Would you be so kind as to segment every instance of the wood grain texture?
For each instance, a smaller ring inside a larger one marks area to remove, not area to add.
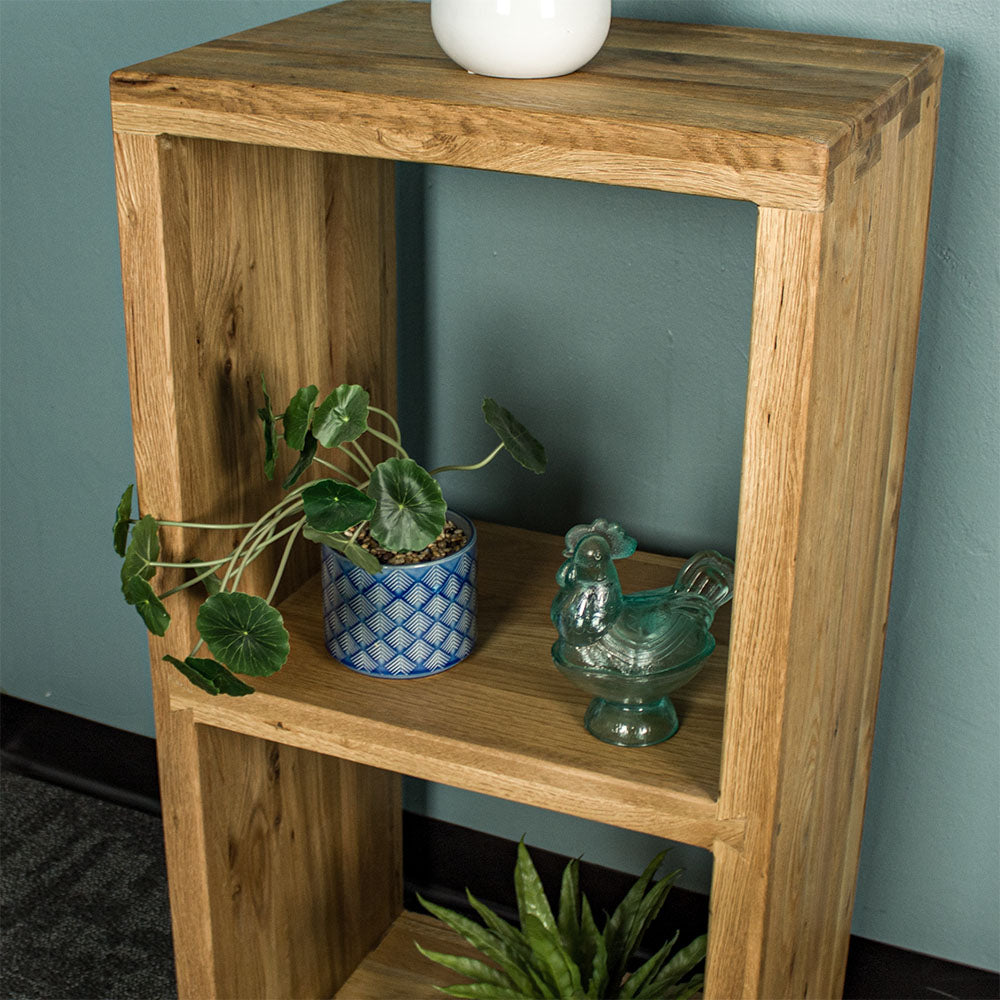
[[[736,582],[720,813],[748,818],[743,854],[719,844],[713,881],[708,996],[837,996],[842,988],[875,717],[917,333],[939,92],[936,85],[884,129],[876,153],[862,147],[836,170],[833,201],[821,217],[765,210],[761,215]]]
[[[164,519],[223,523],[253,521],[282,495],[278,481],[268,484],[262,476],[263,445],[256,410],[262,403],[262,373],[279,410],[298,387],[315,382],[325,392],[344,381],[362,383],[390,411],[395,407],[395,247],[392,166],[382,161],[183,138],[121,135],[116,138],[120,231],[140,509]],[[166,533],[168,555],[176,559],[205,559],[231,551],[237,536],[220,533]],[[318,560],[310,547],[301,549],[286,573],[286,594],[314,571]],[[245,590],[264,589],[281,553],[260,559],[244,578]],[[183,607],[172,629],[174,636],[185,630]]]
[[[766,206],[816,209],[824,204],[829,171],[923,91],[941,58],[933,47],[715,27],[616,20],[601,52],[583,71],[555,80],[515,81],[472,76],[449,62],[432,37],[427,6],[398,0],[349,0],[338,4],[116,72],[111,81],[115,130],[176,134],[544,175],[750,200]]]
[[[198,996],[289,998],[329,996],[338,989],[402,909],[401,783],[398,775],[211,728],[199,727],[201,784],[208,860],[208,884],[212,886],[213,991]]]
[[[280,674],[254,683],[258,692],[250,699],[211,698],[188,686],[174,689],[172,705],[191,710],[200,722],[335,755],[420,777],[707,847],[718,841],[740,843],[742,822],[719,822],[716,815],[729,616],[722,610],[713,629],[719,644],[698,676],[674,696],[682,726],[677,736],[659,746],[637,750],[607,746],[587,734],[582,721],[589,697],[556,672],[549,652],[556,633],[548,617],[562,546],[561,537],[480,524],[480,639],[470,659],[435,677],[414,681],[365,677],[338,665],[324,648],[320,589],[315,579],[281,606],[294,651]],[[671,583],[682,561],[640,553],[619,565],[627,591]]]
[[[468,982],[468,980],[423,957],[416,949],[414,942],[418,941],[425,949],[482,960],[482,955],[457,934],[429,915],[411,913],[404,911],[394,923],[379,945],[366,958],[337,994],[337,1000],[437,1000],[443,995],[436,987]]]
[[[256,519],[281,493],[277,485],[264,481],[257,407],[261,404],[260,375],[265,372],[278,407],[301,385],[316,382],[328,390],[345,379],[366,384],[391,410],[395,404],[395,310],[393,187],[391,163],[314,153],[165,136],[117,135],[115,147],[123,282],[140,510],[165,519],[230,523]],[[196,601],[180,594],[169,602],[173,620],[167,639],[150,639],[179,984],[183,997],[225,995],[227,978],[214,978],[223,961],[214,909],[218,900],[205,886],[211,837],[191,788],[200,788],[198,741],[192,734],[192,717],[170,712],[168,690],[182,680],[160,661],[166,652],[185,657],[194,643]],[[164,559],[204,559],[227,552],[236,540],[223,532],[185,533],[163,529]],[[316,553],[303,546],[286,571],[286,590],[292,589],[316,569]],[[260,560],[242,580],[244,590],[263,591],[279,554]],[[173,585],[179,578],[162,571],[153,583],[159,591]]]

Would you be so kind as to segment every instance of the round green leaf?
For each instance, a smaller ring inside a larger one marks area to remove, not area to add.
[[[324,447],[330,448],[346,442],[354,441],[364,433],[368,425],[369,394],[361,386],[344,384],[335,389],[316,409],[313,419],[313,434]]]
[[[113,530],[114,550],[120,557],[125,555],[128,533],[131,522],[132,501],[134,486],[130,484],[123,494],[116,509],[116,517]]]
[[[311,484],[302,491],[303,509],[308,525],[320,532],[330,533],[342,532],[371,517],[376,504],[370,497],[350,485],[331,479],[322,479]]]
[[[133,576],[138,576],[145,580],[151,579],[156,574],[156,567],[149,564],[158,560],[160,548],[158,538],[158,522],[150,515],[145,515],[136,524],[132,532],[132,538],[125,552],[125,556],[121,571],[121,578],[123,583]]]
[[[168,628],[171,618],[165,607],[148,582],[139,575],[133,575],[123,582],[122,589],[127,603],[134,606],[144,621],[148,630],[154,635],[163,636]]]
[[[426,470],[410,459],[391,458],[377,465],[367,489],[368,494],[377,504],[371,519],[371,534],[385,548],[394,552],[419,551],[432,543],[443,530],[447,508],[439,485]]]
[[[289,638],[279,612],[262,598],[239,592],[221,592],[206,599],[199,611],[196,623],[198,631],[215,658],[236,673],[257,676],[267,676],[277,671],[286,662],[289,651]]]
[[[284,438],[289,447],[301,451],[305,446],[305,436],[309,426],[315,400],[318,394],[317,386],[311,385],[299,389],[287,406],[283,419]]]
[[[288,489],[296,482],[307,468],[311,465],[317,449],[317,440],[309,429],[305,433],[304,447],[297,462],[282,484],[283,488]]]
[[[318,531],[306,525],[302,531],[303,537],[317,543],[323,544],[341,553],[355,565],[372,575],[376,575],[384,568],[382,563],[368,550],[357,544],[350,542],[342,535],[336,535]]]
[[[241,696],[253,693],[254,689],[240,680],[222,665],[213,660],[189,656],[183,661],[167,654],[163,659],[172,664],[195,685],[213,695],[222,694],[233,696]]]
[[[275,468],[275,463],[277,447],[277,439],[275,421],[275,417],[273,413],[264,375],[262,373],[261,378],[265,406],[257,411],[263,425],[263,432],[265,444],[265,474],[269,480],[273,479]]]
[[[547,461],[544,446],[507,410],[490,398],[484,398],[482,406],[484,417],[489,426],[497,433],[505,447],[517,462],[534,473],[539,474],[545,471]]]

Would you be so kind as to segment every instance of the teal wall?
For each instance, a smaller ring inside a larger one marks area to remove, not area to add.
[[[431,463],[477,456],[486,444],[475,412],[481,395],[495,394],[544,436],[552,460],[549,475],[537,479],[508,467],[450,483],[452,500],[481,515],[556,531],[599,514],[621,519],[647,548],[687,552],[706,543],[733,551],[756,215],[751,205],[449,169],[406,166],[399,169],[402,411],[417,451]],[[933,42],[946,47],[947,59],[921,333],[884,670],[854,924],[855,933],[971,964],[998,969],[1000,695],[998,543],[1000,481],[998,380],[998,118],[1000,18],[995,0],[685,0],[621,0],[616,14]],[[133,476],[107,94],[107,74],[124,65],[317,5],[308,1],[4,0],[0,5],[2,315],[0,509],[2,686],[10,694],[132,731],[153,733],[143,630],[116,594],[117,560],[109,550],[109,510]],[[407,804],[432,815],[631,870],[654,849],[650,838],[415,781],[407,786]],[[711,860],[700,851],[678,850],[690,885],[707,887]]]

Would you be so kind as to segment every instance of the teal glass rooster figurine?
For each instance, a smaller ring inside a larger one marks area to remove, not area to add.
[[[646,746],[671,738],[680,724],[669,695],[693,677],[716,644],[710,630],[716,611],[733,596],[733,562],[708,549],[691,556],[671,586],[624,596],[613,561],[633,555],[637,543],[619,525],[602,518],[588,525],[577,525],[566,534],[565,560],[556,575],[559,591],[552,603],[551,618],[560,636],[551,650],[557,668],[574,683],[595,696],[583,719],[588,730],[602,741],[623,746]]]

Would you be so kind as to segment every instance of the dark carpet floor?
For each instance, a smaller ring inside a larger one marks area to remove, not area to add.
[[[162,1000],[176,997],[161,823],[157,817],[3,770],[0,774],[0,996],[5,1000]]]

